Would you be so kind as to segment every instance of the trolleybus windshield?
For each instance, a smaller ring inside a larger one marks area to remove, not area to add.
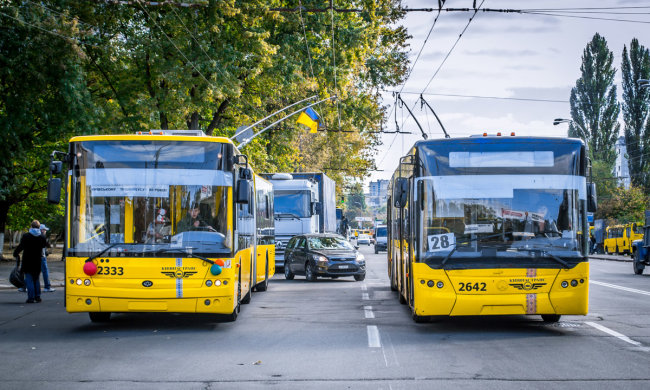
[[[223,156],[223,144],[207,142],[86,141],[72,145],[75,156],[75,168],[71,174],[72,182],[70,217],[72,225],[69,242],[68,254],[72,256],[92,256],[111,246],[106,255],[172,257],[185,252],[210,257],[230,254],[232,245],[232,212],[227,205],[232,194],[233,174],[224,169],[227,164]]]

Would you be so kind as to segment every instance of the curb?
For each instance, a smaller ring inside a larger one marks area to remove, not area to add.
[[[608,261],[623,262],[633,262],[633,259],[630,257],[618,256],[598,255],[590,255],[589,257],[590,261],[591,259]]]

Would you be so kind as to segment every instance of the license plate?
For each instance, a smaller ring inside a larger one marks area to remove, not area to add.
[[[347,265],[341,265],[340,264],[339,269],[347,269],[350,267]]]

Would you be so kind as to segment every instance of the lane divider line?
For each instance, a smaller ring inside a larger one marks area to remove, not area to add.
[[[613,330],[599,324],[592,322],[584,322],[587,324],[601,331],[617,338],[625,342],[633,345],[637,347],[643,345],[640,342],[633,340],[626,336]]]
[[[380,337],[378,329],[378,327],[374,325],[368,325],[367,327],[368,343],[368,347],[373,348],[381,348],[381,344]]]
[[[369,300],[369,294],[365,292],[363,293],[362,294],[362,299],[365,300]]]
[[[364,306],[365,318],[368,319],[374,319],[375,317],[375,316],[372,310],[372,306]]]
[[[650,292],[648,291],[640,290],[626,287],[613,284],[606,283],[593,280],[590,280],[590,283],[606,287],[617,289],[624,291],[640,294],[646,295],[650,296]]]

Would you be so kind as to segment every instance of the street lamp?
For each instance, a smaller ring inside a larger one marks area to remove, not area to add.
[[[574,121],[570,119],[559,118],[555,118],[553,122],[553,125],[557,125],[561,123],[571,123]]]

